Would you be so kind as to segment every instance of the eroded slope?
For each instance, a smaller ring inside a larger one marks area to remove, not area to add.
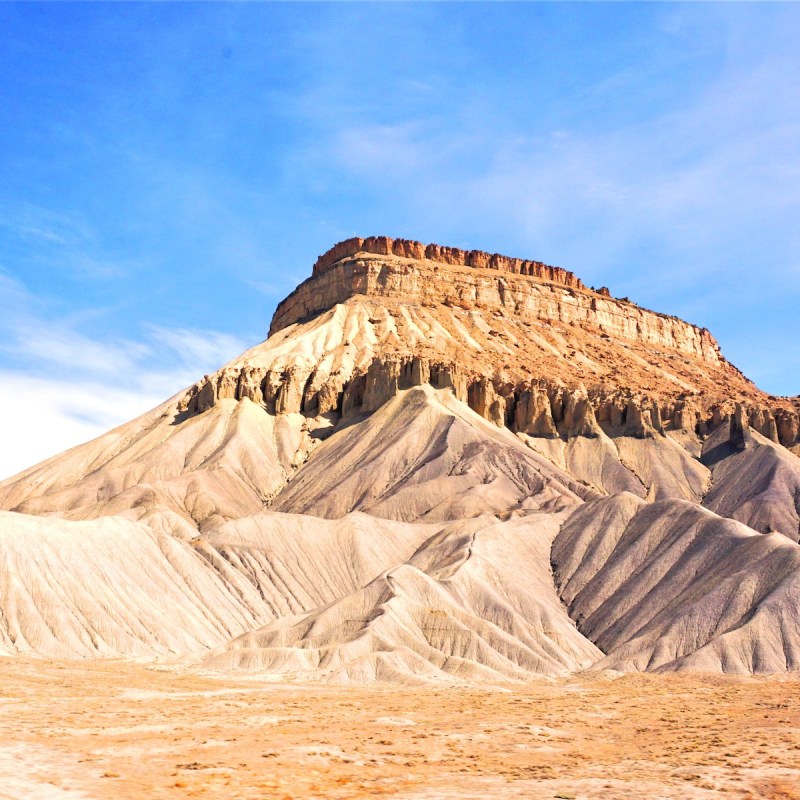
[[[608,655],[595,666],[627,670],[694,669],[742,673],[791,671],[800,668],[800,547],[779,533],[761,534],[737,522],[720,517],[690,502],[670,500],[649,504],[631,495],[624,494],[588,503],[574,513],[554,541],[552,556],[558,590],[578,628]]]
[[[505,522],[483,518],[452,524],[425,542],[405,563],[386,571],[357,591],[311,613],[287,617],[237,639],[204,663],[211,668],[233,668],[328,680],[388,680],[404,682],[432,678],[458,679],[470,681],[525,680],[532,676],[562,674],[591,665],[601,653],[576,630],[554,590],[547,558],[551,541],[558,528],[558,516],[537,514]]]
[[[74,657],[119,656],[185,660],[212,669],[242,669],[333,681],[524,680],[597,666],[623,669],[775,672],[800,668],[797,608],[800,604],[800,467],[796,400],[767,397],[725,360],[708,331],[589,289],[568,272],[527,261],[377,239],[355,241],[323,258],[315,272],[277,311],[270,338],[144,416],[0,484],[0,507],[23,513],[0,513],[0,646],[6,651]]]

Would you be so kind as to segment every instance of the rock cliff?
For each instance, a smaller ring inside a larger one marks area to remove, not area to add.
[[[502,256],[490,256],[480,251],[465,251],[380,237],[351,239],[337,245],[317,260],[312,277],[303,283],[278,306],[270,327],[270,335],[357,295],[403,300],[410,303],[456,307],[466,310],[495,310],[522,318],[587,327],[607,336],[663,346],[717,363],[721,360],[718,345],[707,329],[692,325],[677,318],[642,309],[626,301],[612,298],[607,291],[599,292],[588,289],[572,274],[562,269]],[[417,251],[426,253],[422,258],[406,255]],[[505,273],[498,277],[492,270]]]
[[[550,438],[597,435],[646,437],[685,433],[700,440],[731,416],[738,402],[751,427],[767,438],[790,448],[800,445],[800,411],[796,400],[767,397],[724,358],[708,329],[613,298],[606,288],[594,292],[571,273],[537,262],[386,237],[353,238],[337,244],[317,259],[312,275],[277,307],[270,329],[271,342],[292,341],[292,326],[311,321],[326,331],[324,343],[290,349],[267,364],[255,349],[190,389],[179,405],[188,415],[209,409],[217,400],[250,398],[273,414],[327,415],[339,419],[374,411],[401,390],[425,384],[448,389],[487,420],[528,436]]]
[[[465,251],[461,249],[433,244],[425,245],[417,241],[380,236],[364,238],[356,237],[338,243],[318,258],[313,268],[312,277],[318,277],[344,258],[351,257],[359,253],[365,253],[384,256],[395,256],[416,261],[430,261],[453,266],[464,266],[480,269],[490,269],[530,276],[576,288],[585,288],[582,282],[572,273],[559,267],[550,266],[541,262],[509,257],[477,250]]]

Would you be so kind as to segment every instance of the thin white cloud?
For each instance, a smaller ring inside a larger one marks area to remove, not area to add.
[[[123,390],[104,383],[52,379],[28,376],[21,372],[0,371],[0,419],[4,420],[0,453],[0,479],[10,476],[57,453],[101,435],[110,429],[145,412],[165,399],[152,392]]]
[[[236,336],[211,330],[200,330],[184,328],[169,328],[152,325],[148,326],[149,336],[152,340],[165,346],[176,354],[184,366],[191,367],[200,364],[205,365],[222,364],[247,348],[245,343]]]
[[[21,309],[28,307],[33,303],[34,299],[27,290],[22,283],[6,273],[0,267],[0,297],[2,300],[0,322],[10,314],[15,314]]]
[[[418,122],[406,121],[398,124],[364,124],[341,130],[334,145],[334,155],[343,167],[362,173],[370,174],[377,169],[382,176],[426,168],[434,158],[434,152],[424,124]],[[436,155],[440,159],[442,154],[438,147]]]
[[[147,326],[141,340],[92,337],[75,329],[67,320],[47,314],[43,303],[28,292],[22,284],[0,273],[0,289],[4,304],[0,327],[0,352],[10,364],[0,371],[0,476],[8,476],[58,452],[88,440],[151,409],[203,375],[212,372],[247,348],[243,340],[221,331]]]
[[[17,330],[16,340],[12,346],[16,355],[34,360],[41,365],[56,365],[82,374],[103,375],[124,374],[132,370],[153,352],[145,343],[122,340],[114,341],[99,341],[63,327],[48,325],[44,326],[32,325]]]
[[[46,208],[29,203],[20,203],[13,206],[7,205],[0,206],[0,227],[13,235],[23,238],[35,238],[61,245],[70,244],[78,241],[87,242],[94,239],[94,233],[85,221],[78,216]]]
[[[104,243],[102,237],[81,215],[53,208],[48,208],[29,203],[21,203],[12,205],[4,204],[0,207],[0,234],[3,240],[5,257],[16,252],[17,263],[27,263],[30,268],[58,270],[79,279],[108,279],[118,277],[134,267],[141,266],[139,262],[118,254]]]

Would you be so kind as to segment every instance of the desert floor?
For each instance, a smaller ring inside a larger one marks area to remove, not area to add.
[[[373,797],[422,798],[800,798],[800,676],[780,679],[641,675],[577,677],[510,688],[375,688],[277,684],[250,677],[217,677],[120,662],[60,662],[4,658],[0,660],[0,799],[67,800],[82,798],[350,798]]]

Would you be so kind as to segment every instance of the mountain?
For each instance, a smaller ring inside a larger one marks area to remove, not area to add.
[[[5,578],[0,595],[0,649],[62,657],[116,656],[172,659],[204,669],[242,669],[323,680],[517,680],[590,668],[772,672],[797,669],[800,662],[800,399],[767,396],[725,359],[709,331],[587,287],[572,273],[543,263],[382,237],[342,241],[317,260],[311,276],[277,307],[268,339],[136,420],[0,483],[0,560]]]

